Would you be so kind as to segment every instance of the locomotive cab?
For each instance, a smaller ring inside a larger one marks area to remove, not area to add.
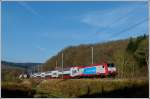
[[[115,75],[116,73],[116,67],[113,63],[109,63],[111,64],[108,64],[108,71],[109,75]]]

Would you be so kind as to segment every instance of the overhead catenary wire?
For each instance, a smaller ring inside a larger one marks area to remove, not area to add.
[[[93,35],[93,37],[97,36],[99,34],[108,30],[109,30],[108,27],[113,26],[121,21],[126,18],[129,17],[133,16],[135,14],[133,14],[137,7],[136,8],[132,10],[125,14],[130,16],[121,16],[116,20],[113,21],[105,27],[107,28],[103,30],[100,29],[100,33],[99,30],[95,33],[97,35]],[[148,19],[149,18],[145,19],[132,25],[132,26],[127,27],[126,29],[122,29],[122,30],[116,33],[113,32],[111,36],[110,34],[107,39],[111,39],[110,38],[112,39],[115,35],[115,37],[122,33],[132,29],[133,28],[134,28],[143,23],[147,21]],[[114,11],[112,9],[112,11],[110,13]],[[138,19],[137,21],[139,21]]]
[[[56,70],[57,68],[57,59],[56,61]]]
[[[91,64],[93,64],[93,45],[91,48],[91,58],[92,56],[91,60]]]
[[[146,18],[141,21],[137,23],[132,25],[133,26],[128,27],[125,29],[116,33],[111,36],[111,37],[114,36],[115,36],[115,37],[119,35],[117,34],[123,33],[132,29],[142,24],[147,21],[149,20]]]
[[[113,20],[111,23],[106,26],[107,28],[107,29],[100,31],[102,32],[106,31],[108,28],[109,27],[114,25],[118,23],[124,19],[127,18],[127,17],[123,15],[124,16],[120,16],[117,20]],[[127,15],[134,12],[134,9],[132,10],[125,14]],[[94,34],[99,34],[99,31],[98,33],[99,30]],[[113,12],[113,11],[114,10],[110,11]]]

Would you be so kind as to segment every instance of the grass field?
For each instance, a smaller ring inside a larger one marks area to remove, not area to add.
[[[2,83],[2,97],[47,97],[51,98],[53,97],[57,98],[62,97],[62,98],[69,97],[67,98],[74,97],[105,97],[110,98],[108,97],[120,98],[129,97],[138,98],[136,97],[143,98],[148,98],[149,96],[149,87],[148,80],[144,79],[100,79],[71,79],[65,80],[57,79],[45,80],[41,80],[33,79],[35,80],[27,79],[25,80],[23,80],[18,83]]]

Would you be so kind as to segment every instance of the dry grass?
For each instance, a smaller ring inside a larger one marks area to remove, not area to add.
[[[37,94],[45,94],[43,93],[50,95],[48,96],[59,97],[78,97],[86,95],[90,95],[100,93],[106,92],[110,92],[114,90],[116,90],[138,86],[142,85],[148,81],[144,80],[126,80],[128,79],[122,80],[106,80],[90,79],[71,79],[69,80],[46,80],[41,82],[37,87]]]
[[[36,91],[33,95],[33,97],[48,97],[52,98],[53,97],[61,97],[65,98],[76,97],[87,96],[97,94],[111,93],[115,91],[116,90],[120,90],[124,91],[124,89],[131,88],[134,90],[134,88],[136,88],[139,86],[145,85],[148,86],[148,80],[144,79],[70,79],[66,80],[56,79],[43,80],[37,79],[26,79],[19,83],[15,83],[9,82],[2,83],[2,89],[14,90],[27,91],[25,92],[30,91],[28,92]],[[147,92],[147,87],[145,91],[145,89],[142,86],[142,89],[144,89],[144,92]],[[135,93],[138,94],[140,93]]]

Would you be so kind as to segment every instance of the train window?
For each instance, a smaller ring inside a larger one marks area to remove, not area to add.
[[[78,71],[74,70],[72,72],[73,74],[77,72]]]
[[[57,75],[57,73],[53,73],[53,75]]]

